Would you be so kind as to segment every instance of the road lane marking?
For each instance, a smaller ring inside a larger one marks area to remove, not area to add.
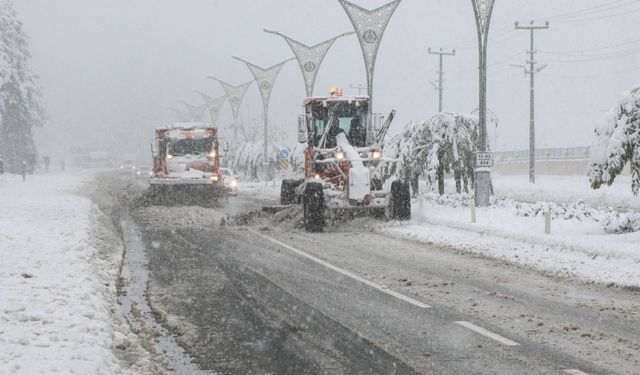
[[[500,335],[487,330],[474,324],[467,321],[456,321],[455,323],[477,333],[484,336],[492,339],[504,345],[509,346],[517,346],[521,344],[506,338]]]
[[[313,256],[271,237],[251,229],[247,230],[271,242],[287,249],[302,257],[304,257],[317,263],[327,268],[364,284],[396,298],[421,308],[431,308],[431,306],[412,298],[391,290],[387,287],[366,279],[355,274],[340,268]]]
[[[564,370],[564,372],[570,375],[588,375],[588,374],[579,370],[575,369],[566,369],[568,370]]]

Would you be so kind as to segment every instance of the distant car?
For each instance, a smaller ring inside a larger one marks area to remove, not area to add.
[[[126,160],[120,165],[120,169],[129,170],[136,170],[137,168],[135,164],[132,160]]]
[[[224,183],[225,186],[229,188],[231,196],[232,195],[237,195],[237,191],[239,183],[238,177],[237,179],[232,170],[228,168],[220,168]]]

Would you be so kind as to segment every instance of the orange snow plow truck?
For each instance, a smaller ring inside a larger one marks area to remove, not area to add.
[[[224,185],[220,166],[219,143],[217,129],[202,123],[178,123],[171,127],[157,128],[155,134],[155,139],[152,145],[153,165],[150,181],[150,195],[164,203],[188,203],[205,204],[228,196],[228,190]]]

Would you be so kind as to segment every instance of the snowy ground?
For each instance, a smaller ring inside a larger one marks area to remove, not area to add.
[[[49,175],[27,176],[26,182],[16,175],[0,175],[0,258],[0,283],[2,290],[0,301],[0,374],[116,374],[143,373],[146,365],[143,353],[134,355],[128,350],[135,339],[116,304],[116,281],[121,254],[115,246],[101,248],[100,240],[109,241],[109,235],[95,225],[101,219],[100,214],[87,198],[76,194],[82,182],[93,180],[93,175],[78,173],[74,175]]]
[[[279,200],[280,195],[281,181],[276,181],[275,185],[273,181],[266,183],[264,182],[243,182],[239,185],[238,189],[240,193],[247,195],[252,195],[256,197],[269,198],[278,198]]]
[[[633,196],[630,191],[630,184],[622,178],[616,185],[600,191],[591,191],[585,179],[572,176],[541,176],[535,186],[528,184],[526,176],[496,177],[494,181],[498,204],[492,207],[477,210],[477,223],[471,223],[471,208],[467,206],[465,200],[455,197],[444,199],[419,199],[413,204],[413,220],[410,225],[396,226],[386,231],[398,235],[409,236],[420,241],[453,247],[457,250],[505,260],[558,276],[574,277],[584,281],[623,286],[640,287],[640,232],[620,234],[610,234],[607,230],[618,215],[614,208],[624,211],[635,211],[640,205],[640,199]],[[544,214],[537,211],[540,207],[550,207],[554,215],[551,226],[552,234],[545,234]]]
[[[542,175],[536,177],[536,184],[528,184],[528,176],[521,175],[501,176],[497,174],[494,178],[494,188],[497,196],[506,196],[520,201],[533,202],[544,201],[560,203],[570,203],[582,201],[594,207],[608,207],[625,210],[629,209],[640,210],[640,198],[633,195],[631,189],[631,176],[619,176],[614,184],[610,186],[604,186],[597,190],[591,189],[587,176],[574,176]]]

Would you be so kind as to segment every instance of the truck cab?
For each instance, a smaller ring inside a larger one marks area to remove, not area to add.
[[[152,145],[153,165],[150,182],[152,189],[159,194],[171,193],[184,194],[196,193],[204,199],[214,198],[226,195],[220,164],[219,143],[217,129],[202,123],[177,123],[170,127],[165,127],[156,129],[154,141]]]

